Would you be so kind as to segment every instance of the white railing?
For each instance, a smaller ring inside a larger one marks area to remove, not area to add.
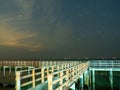
[[[120,68],[120,60],[91,60],[90,63],[90,67],[95,68]]]

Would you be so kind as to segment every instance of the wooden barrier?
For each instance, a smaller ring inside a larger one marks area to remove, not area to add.
[[[69,86],[75,81],[79,78],[80,78],[80,76],[88,67],[88,63],[83,63],[79,64],[74,64],[74,66],[72,66],[67,69],[62,70],[48,75],[48,90],[63,90],[64,85],[66,88],[65,90],[67,90],[68,86]],[[59,82],[59,86],[57,88],[53,88],[53,85]],[[59,75],[57,79],[57,81],[56,79],[55,81],[53,76],[55,75],[58,74]]]
[[[58,65],[66,63],[70,62],[69,63],[71,62],[69,61],[61,61],[63,62],[59,61],[28,61],[30,60],[22,61],[23,60],[19,61],[21,60],[17,61],[11,61],[1,60],[0,62],[0,66],[14,66],[12,67],[17,66],[28,66],[41,67],[47,66]]]
[[[16,73],[16,90],[21,90],[22,87],[27,87],[25,86],[32,85],[28,88],[34,87],[38,84],[43,83],[46,81],[48,81],[48,75],[59,71],[64,70],[70,67],[75,65],[75,63],[66,61],[61,64],[59,61],[59,63],[51,61],[50,64],[48,61],[46,65],[45,64],[45,62],[42,63],[44,63],[45,67],[34,68],[32,69],[20,71]],[[60,64],[58,65],[52,65],[54,64]],[[51,66],[46,66],[48,65],[49,65]],[[29,72],[31,73],[26,73]],[[55,77],[57,76],[52,76]],[[78,63],[79,65],[79,62]],[[37,77],[39,78],[36,78]],[[27,79],[29,80],[26,80]]]

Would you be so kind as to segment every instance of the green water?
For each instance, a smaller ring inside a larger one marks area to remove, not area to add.
[[[95,72],[95,90],[111,90],[111,87],[109,77],[109,72],[106,71],[102,72],[98,71],[100,72]],[[120,90],[120,72],[113,72],[113,90]],[[91,88],[91,90],[92,90],[92,89]]]

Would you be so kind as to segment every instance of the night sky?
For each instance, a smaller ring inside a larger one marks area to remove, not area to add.
[[[38,57],[36,58],[43,57],[96,57],[119,57],[120,55],[120,4],[120,0],[0,0],[0,57]]]

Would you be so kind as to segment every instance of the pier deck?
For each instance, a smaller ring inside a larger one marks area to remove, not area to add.
[[[83,72],[88,68],[89,62],[73,61],[40,61],[6,61],[2,60],[4,61],[0,61],[0,63],[2,74],[4,78],[3,79],[5,80],[7,78],[12,81],[15,86],[15,89],[18,90],[28,90],[26,89],[35,90],[33,89],[37,90],[37,88],[42,88],[47,85],[46,90],[53,90],[53,88],[56,88],[56,90],[62,88],[67,88],[78,79]],[[5,78],[5,77],[7,74],[8,76]],[[10,76],[14,78],[13,79],[11,78],[10,77]],[[6,80],[7,82],[8,80],[8,79]],[[12,82],[8,83],[11,84],[11,83]],[[42,90],[44,89],[40,89]]]
[[[4,60],[0,61],[0,83],[7,84],[11,84],[15,85],[15,89],[18,90],[67,90],[73,86],[79,79],[81,82],[81,83],[82,88],[84,84],[82,83],[85,82],[88,86],[88,80],[91,84],[91,81],[94,85],[95,81],[95,78],[92,78],[91,80],[91,76],[94,77],[95,75],[95,71],[110,71],[110,78],[111,88],[113,88],[112,84],[113,82],[113,76],[112,71],[120,71],[120,60],[99,60],[81,61],[26,61],[7,61]],[[85,80],[83,81],[83,76]],[[85,76],[85,75],[89,75],[90,76]],[[86,78],[89,77],[89,80]],[[80,79],[81,77],[82,81]],[[87,70],[87,74],[86,72]]]

